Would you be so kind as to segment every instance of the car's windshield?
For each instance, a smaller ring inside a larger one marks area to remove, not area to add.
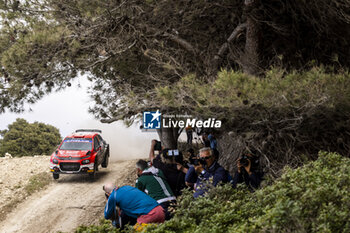
[[[66,138],[63,142],[59,149],[62,150],[91,150],[92,148],[92,139],[80,138],[79,139],[75,138]]]

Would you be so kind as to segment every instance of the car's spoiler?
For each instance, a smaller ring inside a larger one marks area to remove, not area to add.
[[[95,132],[102,133],[102,130],[94,129],[79,129],[75,131],[76,133],[81,132]]]

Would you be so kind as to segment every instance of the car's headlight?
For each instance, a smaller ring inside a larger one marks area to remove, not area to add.
[[[90,160],[88,159],[85,160],[84,161],[83,159],[82,164],[86,164],[90,163]]]
[[[54,164],[58,164],[58,160],[57,159],[53,159],[52,161]]]

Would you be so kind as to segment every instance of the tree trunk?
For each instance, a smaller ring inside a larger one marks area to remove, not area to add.
[[[179,129],[177,128],[160,128],[162,129],[157,129],[157,131],[158,135],[163,147],[165,148],[172,149],[177,149],[177,142],[179,135]]]
[[[245,11],[247,15],[246,30],[246,35],[245,54],[243,64],[243,71],[248,74],[253,75],[258,75],[260,71],[260,58],[259,54],[260,42],[260,33],[259,24],[255,17],[257,13],[256,13],[258,6],[259,0],[245,0],[244,5],[245,3]]]

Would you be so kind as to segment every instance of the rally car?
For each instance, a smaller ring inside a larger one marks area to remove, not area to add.
[[[101,135],[102,131],[95,129],[79,129],[72,134],[66,137],[51,156],[50,161],[50,170],[53,174],[53,179],[58,179],[60,174],[68,174],[87,173],[92,178],[94,178],[100,164],[104,169],[108,166],[109,156],[109,145],[102,139]]]

